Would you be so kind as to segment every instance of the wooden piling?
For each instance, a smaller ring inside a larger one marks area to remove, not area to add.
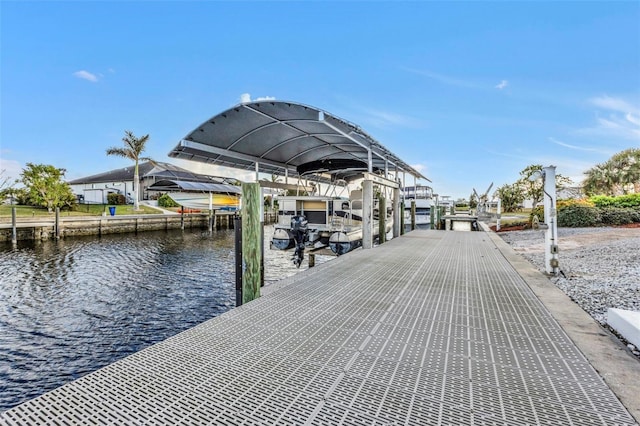
[[[378,199],[379,205],[379,220],[378,239],[380,245],[386,242],[386,200],[384,196],[380,195]]]
[[[54,227],[55,231],[55,238],[58,239],[60,238],[60,209],[61,208],[57,207],[55,209],[55,223]]]
[[[412,231],[416,229],[416,202],[417,201],[413,200],[411,202],[411,229]]]
[[[362,245],[363,249],[369,249],[373,247],[372,217],[373,207],[373,181],[366,179],[362,182],[363,188],[363,197],[362,201],[363,207],[362,221],[363,231],[363,236]]]
[[[242,214],[242,252],[243,258],[242,293],[243,304],[252,301],[260,296],[262,254],[261,250],[262,246],[261,235],[262,235],[261,208],[262,203],[261,190],[259,183],[242,183],[242,190],[243,203]]]
[[[398,238],[401,234],[401,222],[400,218],[403,214],[403,210],[401,210],[400,199],[400,192],[399,188],[393,188],[393,199],[392,203],[393,209],[393,238]]]
[[[12,237],[11,241],[13,245],[17,245],[17,225],[16,210],[16,206],[12,207]]]

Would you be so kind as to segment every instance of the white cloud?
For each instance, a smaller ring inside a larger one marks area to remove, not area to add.
[[[0,170],[2,174],[0,181],[5,178],[9,178],[9,182],[13,182],[14,180],[19,178],[22,171],[22,165],[18,161],[12,160],[8,160],[5,158],[0,158]],[[6,152],[5,150],[2,154],[5,156]]]
[[[80,70],[73,73],[74,76],[78,78],[93,82],[97,82],[98,80],[98,76],[89,72],[84,70]]]
[[[607,112],[606,116],[601,116],[599,111],[596,116],[596,125],[593,127],[579,129],[578,132],[580,134],[610,139],[610,140],[619,139],[632,140],[639,143],[640,139],[640,105],[635,105],[621,98],[617,98],[606,96],[595,97],[588,100],[589,103]]]
[[[578,145],[573,145],[557,140],[552,137],[547,138],[553,143],[560,146],[571,149],[580,151],[593,152],[603,153],[609,155],[613,155],[613,153],[609,151],[604,151],[599,149],[586,147],[576,146]]]
[[[626,120],[632,123],[633,124],[640,126],[640,118],[638,117],[633,116],[631,113],[629,113],[625,115]]]
[[[589,103],[604,109],[623,113],[628,114],[640,114],[640,106],[635,106],[631,104],[625,100],[620,98],[615,98],[605,95],[604,96],[596,97],[589,99]]]
[[[269,101],[277,99],[274,97],[269,96],[259,97],[252,100],[250,94],[248,93],[244,93],[240,95],[240,102],[243,103],[266,101]]]
[[[506,80],[501,80],[501,82],[497,85],[494,87],[496,88],[500,90],[501,90],[507,87],[508,85],[508,81]]]

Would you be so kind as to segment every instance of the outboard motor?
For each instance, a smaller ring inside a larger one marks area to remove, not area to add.
[[[296,248],[294,253],[293,260],[294,263],[298,268],[302,262],[304,254],[304,246],[307,235],[308,229],[308,221],[304,215],[296,215],[291,218],[291,223],[290,228],[293,235],[294,243]]]

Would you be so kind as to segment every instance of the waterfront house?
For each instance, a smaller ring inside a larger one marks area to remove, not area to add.
[[[96,204],[106,204],[108,195],[112,193],[125,195],[128,203],[133,203],[134,164],[130,166],[72,180],[68,182],[79,203]],[[170,191],[166,185],[152,187],[157,182],[189,182],[223,184],[229,183],[229,179],[194,173],[185,169],[169,163],[154,161],[139,163],[140,192],[139,190],[139,200],[152,200],[157,198],[159,194]]]

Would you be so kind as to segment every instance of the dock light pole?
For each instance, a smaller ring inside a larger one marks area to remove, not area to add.
[[[547,226],[545,232],[545,269],[548,274],[555,275],[559,272],[558,247],[556,196],[556,179],[555,166],[548,166],[532,174],[529,180],[534,181],[541,178],[543,179],[544,204],[544,222]]]

